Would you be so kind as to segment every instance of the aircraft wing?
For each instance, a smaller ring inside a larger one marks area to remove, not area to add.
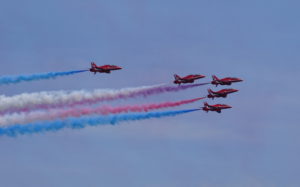
[[[188,80],[194,80],[195,78],[195,76],[191,75],[184,77],[181,79]]]
[[[101,67],[97,67],[97,69],[102,70],[109,70],[110,68],[110,66],[99,66]]]
[[[210,108],[208,109],[214,110],[218,109],[218,107],[212,106],[211,105],[207,107]]]

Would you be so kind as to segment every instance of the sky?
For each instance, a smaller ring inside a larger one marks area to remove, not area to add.
[[[300,45],[299,0],[257,0],[247,1],[227,0],[191,0],[187,1],[171,0],[160,1],[120,0],[109,1],[105,0],[55,0],[49,1],[27,0],[0,0],[0,75],[14,75],[58,71],[80,70],[89,68],[91,60],[101,64],[115,64],[124,68],[111,74],[94,75],[88,72],[56,79],[0,86],[0,94],[9,96],[24,93],[55,90],[71,90],[107,88],[114,89],[166,83],[172,83],[174,73],[181,75],[200,73],[208,76],[202,82],[211,80],[210,75],[241,77],[245,82],[235,84],[230,87],[241,90],[227,98],[210,101],[208,103],[225,103],[234,107],[219,114],[199,111],[174,117],[122,123],[117,126],[99,126],[76,130],[67,129],[56,132],[19,136],[15,138],[7,137],[0,137],[0,185],[8,187],[29,186],[33,187],[72,186],[100,186],[113,187],[117,186],[174,187],[180,186],[231,187],[299,186],[300,155],[299,120],[299,91],[298,84],[300,80],[299,49]],[[210,85],[175,93],[171,93],[123,101],[117,101],[111,104],[135,104],[186,99],[205,96],[207,88],[217,89]],[[202,101],[177,108],[184,109],[196,108],[202,105]]]

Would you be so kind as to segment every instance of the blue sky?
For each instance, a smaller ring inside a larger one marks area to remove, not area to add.
[[[56,71],[86,69],[92,60],[100,64],[116,64],[125,68],[121,71],[115,72],[109,75],[94,75],[87,73],[52,80],[19,84],[0,87],[1,94],[9,95],[48,90],[70,90],[104,88],[120,88],[172,82],[174,72],[182,75],[196,73],[207,75],[206,81],[212,75],[241,77],[246,81],[231,86],[241,91],[223,99],[208,102],[213,103],[226,103],[234,107],[221,114],[198,112],[170,118],[124,123],[118,126],[93,127],[80,130],[71,130],[14,138],[0,137],[0,172],[1,186],[13,187],[18,186],[108,186],[173,186],[205,186],[209,187],[222,186],[299,186],[300,152],[299,124],[300,118],[297,112],[299,104],[298,96],[299,90],[298,86],[300,69],[298,52],[300,45],[299,2],[290,0],[282,1],[277,0],[229,1],[176,1],[101,0],[72,1],[62,0],[42,1],[34,0],[22,1],[10,0],[0,0],[0,75],[12,75]],[[125,101],[119,101],[113,104],[157,102],[167,100],[176,100],[204,96],[209,85],[182,92]],[[202,105],[202,102],[180,108],[193,108]]]

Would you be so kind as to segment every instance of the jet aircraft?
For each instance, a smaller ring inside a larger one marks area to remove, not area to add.
[[[102,73],[109,73],[114,70],[118,70],[122,69],[121,67],[114,65],[108,65],[98,66],[93,62],[91,62],[91,65],[90,72],[94,72],[95,75],[97,72]]]
[[[231,85],[232,83],[244,81],[241,79],[232,77],[228,77],[221,79],[217,78],[214,74],[213,77],[212,75],[213,81],[210,83],[217,86],[220,84],[221,85]]]
[[[193,83],[195,80],[200,79],[205,77],[206,76],[197,74],[193,75],[189,75],[184,77],[181,77],[176,74],[174,74],[174,78],[175,78],[174,82],[175,84],[179,84],[179,85],[183,83]]]
[[[203,110],[207,112],[210,111],[214,111],[220,113],[221,113],[221,110],[226,109],[232,108],[231,106],[223,104],[209,105],[206,101],[204,104],[204,107],[202,107],[202,111]]]
[[[207,97],[210,98],[214,99],[215,97],[217,98],[221,97],[226,98],[228,94],[233,93],[238,91],[238,90],[230,88],[228,89],[224,89],[217,91],[213,91],[210,89],[208,89],[208,93]]]

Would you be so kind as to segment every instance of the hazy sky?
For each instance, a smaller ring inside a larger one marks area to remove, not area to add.
[[[109,75],[94,75],[87,73],[51,80],[19,84],[0,87],[0,94],[10,95],[47,90],[70,90],[104,88],[120,88],[172,82],[174,72],[180,75],[199,73],[207,76],[206,81],[210,80],[211,75],[240,77],[246,81],[231,86],[241,91],[223,99],[209,101],[209,103],[224,103],[234,106],[221,114],[213,113],[196,112],[175,117],[143,121],[122,123],[118,126],[101,126],[75,130],[66,129],[59,132],[21,136],[16,138],[0,137],[0,186],[11,187],[27,186],[34,187],[70,186],[74,187],[89,186],[99,186],[112,187],[116,186],[179,187],[186,186],[191,187],[205,186],[210,187],[299,186],[300,154],[299,122],[300,116],[297,112],[300,105],[298,88],[300,68],[299,62],[300,34],[299,10],[300,2],[295,0],[257,0],[247,1],[227,0],[153,1],[132,0],[126,1],[118,0],[108,1],[84,0],[53,0],[49,1],[31,0],[24,1],[10,0],[0,0],[0,75],[13,75],[55,71],[76,70],[88,68],[92,60],[100,64],[115,64],[124,67],[123,71],[114,72]],[[113,104],[171,101],[197,97],[206,95],[206,89],[213,86],[205,86],[177,93],[152,96],[146,99],[131,99],[127,101],[118,101]],[[201,106],[202,102],[180,108],[193,108]]]

